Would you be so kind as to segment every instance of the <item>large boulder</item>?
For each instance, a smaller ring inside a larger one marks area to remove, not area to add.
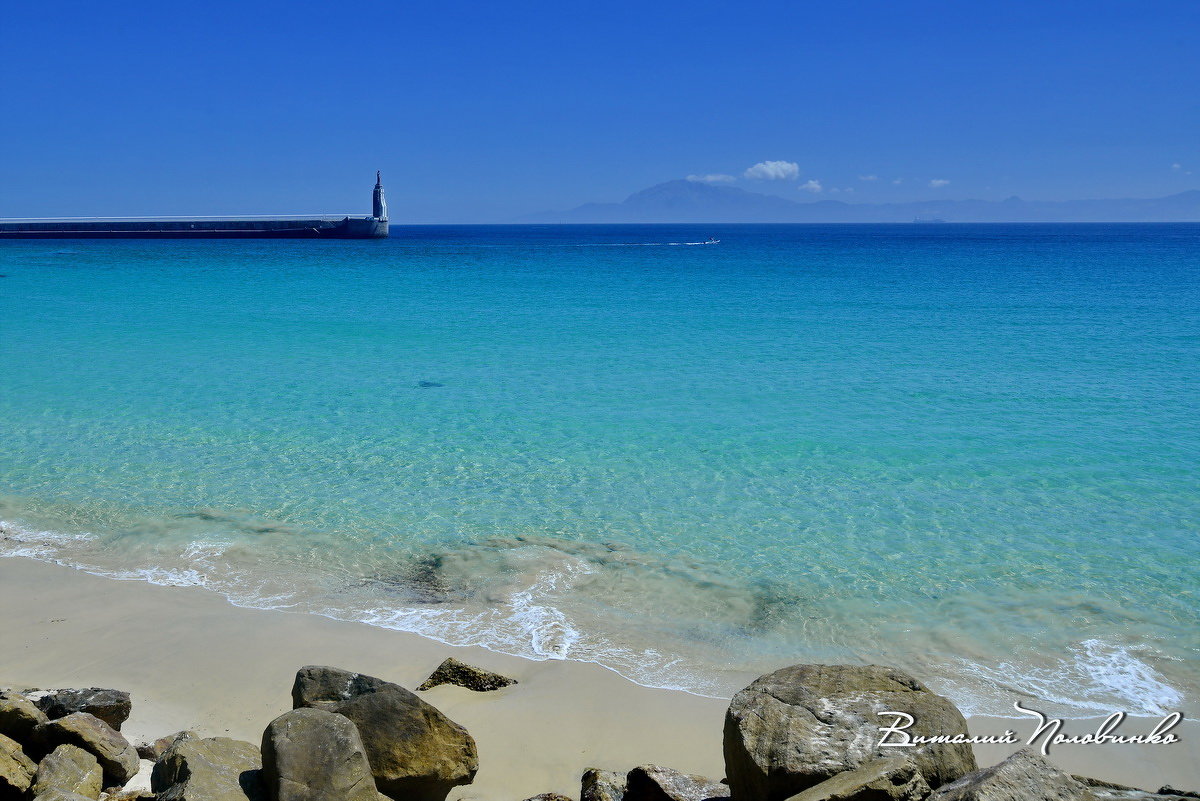
[[[37,698],[37,706],[51,719],[59,718],[77,712],[86,712],[99,718],[118,731],[129,716],[132,707],[130,693],[119,690],[96,688],[64,689],[52,691]]]
[[[789,801],[922,801],[930,794],[930,788],[916,768],[912,760],[904,757],[872,759],[855,770],[841,773],[792,797]]]
[[[262,801],[261,781],[262,760],[259,748],[253,744],[228,738],[208,738],[204,739],[180,738],[175,741],[155,764],[151,776],[151,787],[161,801]]]
[[[26,745],[32,743],[32,731],[39,725],[48,721],[48,717],[32,701],[17,693],[5,692],[0,694],[0,734]]]
[[[272,721],[264,732],[262,744],[263,784],[267,800],[274,801],[377,801],[378,795],[368,759],[357,728],[345,716],[315,708],[300,708],[288,712]]]
[[[64,744],[74,745],[95,756],[103,772],[105,786],[123,786],[139,771],[139,758],[135,749],[122,735],[102,720],[88,713],[76,712],[40,725],[34,731],[33,738],[48,752]]]
[[[500,674],[478,668],[453,658],[446,658],[425,681],[417,687],[417,691],[424,691],[443,684],[451,684],[480,692],[497,690],[518,683],[515,679],[509,678]]]
[[[628,773],[624,801],[706,801],[710,799],[729,799],[729,789],[727,785],[701,776],[685,774],[673,769],[654,765],[643,765],[635,768]]]
[[[293,699],[297,706],[318,708],[344,715],[352,721],[360,733],[378,790],[388,796],[405,801],[442,801],[453,787],[470,783],[479,769],[475,742],[466,730],[408,690],[383,680],[334,668],[310,666],[299,670],[293,690]]]
[[[973,772],[935,790],[929,797],[929,801],[1096,801],[1096,797],[1090,789],[1029,749],[1021,749],[997,765]]]
[[[727,775],[734,801],[782,801],[840,773],[855,770],[872,759],[895,756],[895,748],[880,747],[881,727],[893,725],[895,718],[880,713],[901,711],[915,718],[908,734],[931,736],[968,735],[965,719],[950,701],[929,691],[921,682],[899,670],[877,666],[797,665],[763,676],[735,695],[726,713],[723,743]],[[976,769],[976,762],[970,744],[934,743],[905,749],[930,787],[940,786]]]
[[[0,733],[0,801],[21,801],[26,795],[33,782],[37,766],[23,751],[19,743]]]
[[[583,773],[581,780],[581,801],[622,801],[627,785],[627,774],[590,768]]]
[[[93,799],[98,799],[103,787],[103,773],[98,761],[94,755],[74,745],[64,744],[59,746],[39,763],[33,785],[33,796],[40,796],[53,788],[84,796]]]

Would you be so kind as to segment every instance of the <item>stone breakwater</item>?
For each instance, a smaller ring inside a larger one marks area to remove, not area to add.
[[[472,783],[480,764],[475,742],[468,731],[414,693],[393,682],[335,667],[305,666],[297,672],[292,689],[293,707],[268,724],[259,744],[183,731],[134,746],[120,731],[131,710],[130,694],[108,688],[0,691],[0,801],[445,801],[454,789]],[[621,770],[587,769],[581,777],[578,801],[1130,801],[1184,801],[1200,794],[1164,787],[1152,792],[1067,774],[1028,748],[994,766],[978,769],[963,714],[950,702],[900,670],[877,666],[795,665],[761,677],[735,695],[726,711],[723,740],[726,776],[718,780],[648,763]],[[452,659],[445,661],[418,690],[449,682],[479,692],[497,691],[516,682]],[[888,713],[911,715],[914,746],[903,750],[885,746],[879,733]],[[525,801],[576,801],[553,792]]]

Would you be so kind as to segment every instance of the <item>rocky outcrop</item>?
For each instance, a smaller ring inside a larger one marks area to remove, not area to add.
[[[1050,801],[1096,801],[1096,797],[1089,788],[1057,768],[1044,758],[1028,749],[1022,749],[998,764],[966,775],[951,783],[937,789],[929,797],[929,801]]]
[[[103,772],[105,786],[122,786],[138,773],[139,759],[135,749],[122,735],[102,720],[88,713],[76,712],[37,726],[32,736],[48,752],[64,744],[74,745],[95,756]]]
[[[86,712],[104,721],[118,732],[122,725],[128,718],[132,707],[130,693],[118,690],[97,688],[86,689],[66,689],[51,691],[39,697],[36,702],[39,708],[51,719],[59,718],[77,712]]]
[[[624,801],[707,801],[711,799],[729,799],[729,786],[704,777],[686,774],[673,769],[654,765],[644,765],[635,768],[628,773]]]
[[[840,773],[857,769],[872,759],[894,756],[894,749],[879,747],[880,727],[893,724],[894,718],[879,715],[886,711],[904,712],[916,719],[908,733],[930,736],[967,735],[966,721],[950,701],[929,691],[923,684],[899,670],[877,666],[796,665],[763,676],[735,695],[726,714],[723,744],[727,774],[734,801],[782,801]],[[953,781],[977,768],[970,744],[937,743],[906,749],[931,788]]]
[[[98,799],[103,786],[103,772],[95,756],[74,745],[65,744],[57,747],[39,763],[34,780],[33,791],[34,796],[40,796],[53,788],[77,794],[92,799]]]
[[[496,690],[519,683],[514,679],[469,665],[453,658],[446,658],[425,681],[417,687],[417,691],[424,691],[443,684],[451,684],[480,692]]]
[[[299,708],[278,717],[267,727],[262,740],[263,785],[267,801],[377,801],[378,795],[368,759],[357,728],[350,720],[339,714],[315,708]]]
[[[583,773],[581,781],[581,801],[622,801],[625,793],[627,782],[627,774],[591,768]]]
[[[11,692],[0,693],[0,734],[26,745],[32,743],[32,731],[39,725],[48,721],[48,717],[31,701],[19,694]]]
[[[841,773],[792,797],[789,801],[923,801],[930,793],[929,787],[911,760],[904,757],[872,759],[855,770]]]
[[[343,715],[355,724],[363,741],[378,790],[388,796],[405,801],[442,801],[453,787],[471,783],[479,766],[475,742],[466,730],[408,690],[383,680],[334,668],[309,666],[298,672],[292,696],[297,705],[323,709]]]
[[[151,743],[141,743],[135,747],[140,758],[152,761],[156,761],[177,741],[184,739],[199,739],[199,735],[195,731],[185,730],[159,738]]]
[[[261,786],[261,773],[262,761],[259,748],[250,743],[226,738],[208,738],[204,739],[182,738],[175,741],[155,764],[151,776],[151,787],[161,801],[261,801],[263,797]]]
[[[23,751],[19,743],[5,735],[0,735],[0,801],[23,801],[33,782],[37,766]]]

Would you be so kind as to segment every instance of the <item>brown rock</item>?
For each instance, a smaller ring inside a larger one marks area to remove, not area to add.
[[[183,739],[199,739],[199,735],[195,731],[185,730],[159,738],[151,743],[141,743],[136,746],[137,753],[141,759],[156,761],[177,741]]]
[[[904,757],[894,757],[868,761],[855,770],[841,773],[792,797],[789,801],[922,801],[930,794],[930,789],[911,760]]]
[[[74,745],[66,744],[59,746],[39,763],[34,780],[33,791],[34,796],[39,796],[51,789],[63,790],[93,799],[98,799],[103,785],[103,771],[94,755]]]
[[[32,731],[37,726],[48,721],[48,717],[30,700],[19,694],[11,692],[0,693],[0,734],[26,745],[32,744]]]
[[[105,722],[88,713],[76,712],[40,725],[34,731],[33,738],[48,751],[64,744],[74,745],[93,755],[103,770],[105,786],[123,786],[139,771],[139,759],[135,749],[124,737]]]
[[[879,747],[880,727],[891,725],[895,718],[879,715],[885,711],[904,712],[916,718],[909,730],[910,735],[967,735],[966,721],[950,701],[929,691],[923,684],[899,670],[876,666],[796,665],[761,677],[734,696],[725,717],[724,748],[727,775],[734,801],[782,801],[842,772],[854,770],[873,759],[894,756],[894,749]],[[935,743],[906,749],[929,786],[939,786],[975,769],[976,764],[970,744]]]
[[[627,784],[627,774],[591,768],[585,771],[581,779],[581,801],[622,801],[624,796]]]
[[[37,766],[23,751],[19,743],[4,735],[0,735],[0,801],[20,801],[24,799],[33,782]]]
[[[269,801],[377,801],[378,794],[364,747],[357,728],[345,716],[315,708],[300,708],[288,712],[274,720],[264,732],[262,746],[264,790]]]
[[[518,683],[515,679],[508,678],[500,674],[484,670],[470,665],[453,658],[446,658],[425,681],[417,687],[417,691],[424,691],[443,684],[452,684],[476,691],[493,691]]]
[[[1063,801],[1096,801],[1096,797],[1091,790],[1029,749],[1022,749],[998,764],[969,774],[934,791],[928,801]]]
[[[311,706],[344,715],[354,723],[362,738],[378,790],[388,796],[405,801],[442,801],[453,787],[470,783],[479,769],[475,743],[467,731],[411,692],[397,685],[379,679],[334,668],[309,666],[298,672],[292,696],[299,706]]]
[[[226,738],[209,738],[203,739],[181,738],[175,741],[155,764],[151,776],[151,786],[160,801],[260,801],[263,797],[261,785],[261,755],[258,747],[250,743]]]
[[[48,790],[36,796],[35,801],[96,801],[89,797],[55,787]]]

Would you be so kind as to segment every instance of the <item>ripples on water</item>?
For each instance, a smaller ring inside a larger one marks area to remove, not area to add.
[[[1194,711],[1199,684],[1197,457],[1200,225],[1158,226],[819,226],[398,228],[388,242],[160,242],[0,243],[0,375],[0,519],[6,521],[0,551],[65,561],[116,577],[210,587],[239,604],[293,608],[531,656],[598,661],[644,683],[726,695],[756,672],[793,661],[875,661],[906,667],[972,711],[1007,712],[1013,699],[1035,697],[1056,713]],[[702,241],[712,234],[721,245],[670,248],[637,245]]]

